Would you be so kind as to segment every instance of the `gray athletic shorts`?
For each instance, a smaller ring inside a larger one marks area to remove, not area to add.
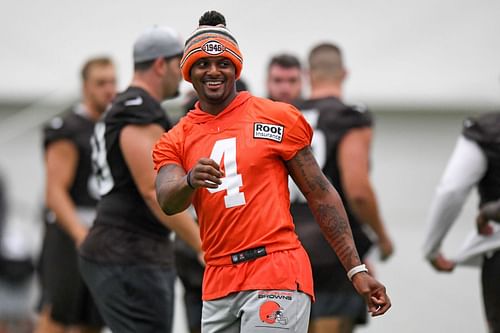
[[[309,321],[311,302],[310,297],[306,294],[299,291],[277,290],[255,290],[253,291],[244,291],[231,294],[223,298],[203,302],[202,319],[202,333],[256,333],[265,332],[269,333],[276,332],[303,333],[307,333]]]

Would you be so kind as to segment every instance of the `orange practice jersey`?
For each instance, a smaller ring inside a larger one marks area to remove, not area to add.
[[[299,289],[313,296],[309,260],[294,231],[294,225],[289,211],[288,172],[284,162],[294,157],[299,150],[311,144],[312,129],[298,110],[289,105],[255,97],[246,92],[240,92],[226,109],[215,117],[199,109],[199,104],[171,130],[163,135],[152,152],[157,171],[164,165],[176,163],[188,172],[202,157],[210,158],[219,164],[226,175],[217,189],[200,188],[194,193],[193,202],[199,220],[202,244],[207,264],[204,277],[203,298],[207,300],[222,297],[232,292],[255,289]],[[267,256],[233,265],[231,261],[231,254],[262,246],[266,247]]]

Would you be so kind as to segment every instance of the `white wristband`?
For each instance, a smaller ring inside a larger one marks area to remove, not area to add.
[[[351,269],[347,272],[347,277],[348,277],[350,281],[352,281],[352,277],[356,274],[362,272],[368,272],[368,270],[365,264],[361,264],[361,265],[356,266]]]

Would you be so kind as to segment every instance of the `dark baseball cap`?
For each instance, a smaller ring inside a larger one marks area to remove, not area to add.
[[[134,44],[133,51],[133,55],[134,63],[139,63],[156,59],[160,57],[165,58],[176,56],[182,56],[183,50],[183,46],[179,34],[172,28],[165,26],[153,26],[142,33],[137,39]]]

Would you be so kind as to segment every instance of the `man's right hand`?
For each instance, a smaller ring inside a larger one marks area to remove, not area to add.
[[[493,228],[490,224],[488,218],[487,218],[480,212],[476,218],[476,227],[479,234],[482,235],[487,236],[493,234]]]
[[[486,203],[482,206],[476,219],[476,225],[478,233],[482,235],[487,236],[493,234],[493,228],[489,221],[494,220],[498,220],[500,218],[499,214],[500,210],[500,201],[490,202]]]
[[[82,226],[79,227],[79,228],[75,230],[73,235],[73,239],[77,248],[79,248],[85,239],[88,233],[88,229]]]
[[[435,258],[430,260],[431,265],[437,270],[443,272],[451,272],[453,271],[455,267],[455,263],[447,259],[440,253],[435,257]]]
[[[380,251],[380,259],[383,261],[387,260],[393,253],[394,252],[394,248],[393,244],[389,238],[387,237],[383,237],[385,238],[380,238],[378,242],[378,246]]]
[[[213,160],[208,158],[201,158],[196,164],[188,173],[185,177],[189,177],[188,184],[191,184],[195,189],[200,187],[216,189],[222,182],[220,179],[224,177],[224,173],[221,170],[219,165]]]

